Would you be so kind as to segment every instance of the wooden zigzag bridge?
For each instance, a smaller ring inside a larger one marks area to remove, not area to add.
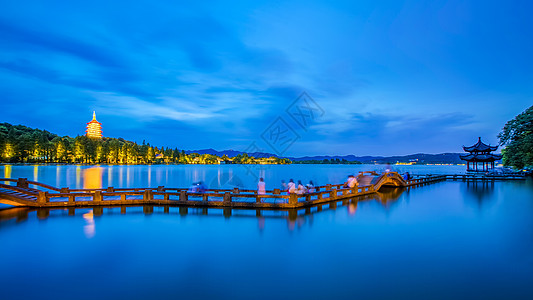
[[[303,194],[286,194],[279,189],[267,190],[265,195],[257,195],[257,190],[239,189],[209,189],[201,193],[189,191],[185,188],[172,188],[161,186],[154,188],[116,188],[112,187],[96,189],[81,189],[59,188],[22,178],[16,179],[4,178],[0,180],[0,198],[0,203],[16,206],[29,207],[50,207],[116,206],[129,205],[165,205],[196,207],[258,208],[277,209],[287,209],[307,207],[345,199],[377,193],[382,187],[410,187],[448,180],[477,181],[523,179],[525,177],[458,175],[427,175],[408,180],[404,180],[400,174],[393,172],[379,174],[375,172],[360,172],[357,177],[359,185],[353,188],[346,188],[341,184],[331,184],[315,187],[315,192]]]
[[[284,209],[304,207],[376,193],[380,189],[385,186],[402,187],[415,186],[445,180],[445,176],[439,175],[427,176],[406,181],[396,172],[380,174],[373,172],[361,172],[358,176],[359,186],[352,188],[344,188],[342,184],[331,184],[315,187],[316,191],[312,193],[300,194],[290,194],[284,193],[279,189],[267,190],[265,195],[258,195],[256,190],[238,189],[209,189],[201,193],[190,192],[185,188],[172,188],[161,186],[154,188],[116,188],[112,187],[97,189],[81,189],[59,188],[37,182],[30,181],[25,178],[13,179],[5,178],[0,180],[0,198],[0,203],[16,206],[35,207],[65,207],[88,206],[150,205],[169,205],[199,207],[267,208],[279,208]]]

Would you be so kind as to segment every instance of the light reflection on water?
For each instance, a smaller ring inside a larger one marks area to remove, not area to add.
[[[91,211],[84,214],[83,213],[83,217],[87,223],[84,227],[84,233],[87,238],[91,238],[94,237],[95,233],[95,228],[94,215],[92,209]]]
[[[103,172],[103,168],[99,166],[95,166],[95,167],[88,168],[83,170],[83,181],[84,183],[83,188],[86,189],[95,189],[102,188],[103,186],[102,182]]]
[[[236,187],[255,188],[259,177],[264,177],[268,189],[280,188],[281,180],[289,181],[289,179],[300,180],[305,184],[311,180],[317,185],[324,185],[328,183],[340,183],[345,181],[347,176],[351,174],[356,174],[360,171],[381,170],[382,166],[368,165],[260,165],[251,167],[238,165],[151,165],[115,166],[103,165],[97,166],[67,165],[49,166],[37,165],[33,166],[19,165],[15,166],[6,165],[2,166],[5,178],[26,178],[59,187],[83,188],[88,184],[98,186],[128,187],[155,187],[159,186],[176,187],[188,187],[194,182],[202,181],[210,188],[231,188]],[[407,171],[413,174],[419,174],[460,173],[464,172],[464,166],[415,166],[399,166],[396,170],[401,173]]]
[[[355,299],[531,299],[533,295],[533,188],[531,181],[487,183],[442,182],[410,189],[383,189],[379,195],[295,211],[270,211],[152,206],[132,207],[49,209],[32,210],[18,209],[0,211],[0,257],[5,257],[0,274],[0,299],[71,299],[73,294],[78,299],[143,299],[172,298],[195,299]],[[239,171],[232,169],[192,169],[177,173],[171,169],[161,168],[161,179],[176,184],[214,174],[214,180],[217,185]],[[148,177],[148,168],[131,168],[132,184],[138,184]],[[102,180],[107,183],[110,169],[103,165]],[[152,185],[157,186],[157,167],[153,166]],[[324,178],[334,178],[335,172],[325,170]],[[343,178],[347,169],[340,168],[338,178]],[[119,177],[118,167],[113,167],[113,178]],[[48,174],[39,167],[41,179]],[[287,168],[283,178],[293,176]],[[60,281],[62,288],[53,288]],[[186,179],[175,179],[178,174]],[[274,174],[270,168],[265,174]],[[26,288],[29,281],[33,288]]]

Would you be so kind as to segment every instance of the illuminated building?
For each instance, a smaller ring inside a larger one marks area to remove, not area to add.
[[[93,119],[88,123],[87,124],[87,128],[86,133],[87,137],[92,138],[98,138],[98,139],[102,138],[102,127],[101,123],[96,120],[95,112],[93,110]]]

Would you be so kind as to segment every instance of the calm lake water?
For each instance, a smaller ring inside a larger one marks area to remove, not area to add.
[[[442,182],[409,189],[388,189],[370,197],[341,202],[335,207],[324,206],[296,212],[276,211],[234,210],[229,214],[221,209],[187,209],[172,206],[167,213],[163,207],[138,207],[94,209],[90,208],[42,210],[13,209],[0,211],[0,299],[327,299],[533,299],[533,183],[529,180],[487,183]],[[320,184],[343,181],[348,174],[364,170],[381,170],[384,166],[293,165],[289,166],[268,166],[250,171],[242,166],[104,166],[97,167],[73,166],[0,166],[5,177],[24,177],[57,186],[81,187],[188,186],[191,182],[201,180],[211,187],[236,186],[255,187],[255,174],[265,177],[268,189],[278,187],[281,179],[313,180]],[[465,166],[403,166],[399,170],[416,174],[461,173]]]

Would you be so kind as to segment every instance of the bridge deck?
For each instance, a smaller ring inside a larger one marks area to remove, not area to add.
[[[110,187],[103,189],[74,189],[53,187],[42,183],[30,181],[24,178],[14,179],[0,179],[0,197],[0,203],[17,206],[48,207],[97,206],[106,205],[141,205],[145,204],[168,205],[199,207],[278,208],[284,209],[304,207],[375,193],[383,186],[407,187],[445,180],[445,176],[439,175],[427,176],[406,181],[397,173],[393,172],[382,174],[371,172],[361,172],[358,177],[360,185],[354,188],[344,188],[342,184],[332,184],[316,187],[316,192],[304,194],[286,194],[278,189],[270,190],[264,195],[258,195],[256,190],[234,189],[210,189],[203,193],[194,193],[182,188],[168,188],[161,186],[154,188],[116,188]],[[40,190],[33,187],[40,187]]]

